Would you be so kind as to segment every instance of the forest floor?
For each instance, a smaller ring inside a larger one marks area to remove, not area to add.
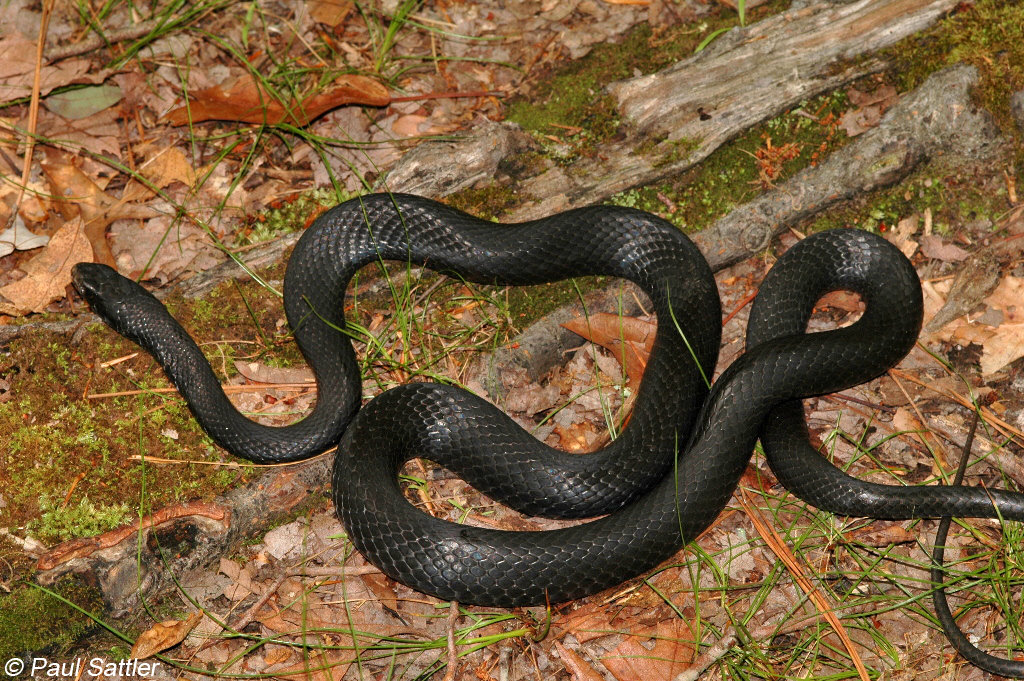
[[[96,662],[110,678],[521,679],[847,678],[988,679],[954,654],[933,617],[928,567],[936,521],[879,521],[821,513],[786,493],[757,452],[731,503],[712,528],[652,574],[569,605],[511,610],[450,605],[393,582],[353,552],[324,487],[297,489],[327,468],[261,467],[233,458],[206,437],[153,359],[96,321],[70,286],[70,265],[80,261],[107,262],[156,291],[203,348],[239,410],[271,424],[293,422],[315,403],[315,385],[291,338],[279,300],[285,260],[278,255],[241,281],[223,280],[194,295],[187,282],[271,243],[288,244],[326,207],[370,191],[388,191],[389,172],[413,149],[457,141],[495,122],[515,122],[533,145],[502,160],[497,175],[435,198],[488,219],[513,215],[524,201],[503,179],[548,163],[568,171],[625,133],[605,86],[671,66],[728,37],[726,30],[800,8],[779,0],[736,7],[707,0],[523,0],[492,6],[472,0],[255,2],[61,3],[11,1],[0,13],[0,193],[0,301],[0,569],[0,661]],[[967,483],[1024,489],[1024,261],[1016,241],[1024,231],[1024,210],[1016,189],[1024,178],[1024,4],[980,0],[958,4],[929,26],[888,49],[886,68],[761,120],[684,172],[607,196],[608,203],[644,208],[695,234],[816,166],[880,124],[885,113],[943,67],[971,63],[980,75],[970,102],[993,121],[991,156],[929,158],[893,184],[865,191],[789,226],[769,248],[715,273],[725,316],[719,372],[740,354],[751,295],[779,255],[807,234],[832,227],[854,227],[884,234],[911,258],[923,282],[927,321],[943,314],[899,368],[869,384],[806,403],[808,424],[830,458],[852,475],[890,484],[941,484],[952,476],[974,411],[982,416]],[[350,291],[366,397],[411,379],[460,384],[495,401],[542,441],[581,454],[602,445],[625,421],[656,322],[628,292],[610,296],[612,310],[630,306],[630,358],[620,366],[621,315],[581,330],[575,345],[539,372],[503,365],[494,384],[481,359],[517,344],[544,315],[618,284],[597,277],[523,289],[474,286],[414,267],[361,272]],[[1022,656],[1024,561],[1017,524],[982,520],[955,526],[949,545],[951,598],[964,631],[998,655]],[[430,464],[416,463],[402,476],[410,500],[439,517],[483,526],[542,531],[560,523],[519,516]],[[216,561],[180,567],[234,498],[282,491],[265,518],[235,517],[252,532]],[[104,575],[111,565],[129,566],[156,542],[168,557],[159,590],[138,592],[144,570]],[[860,312],[860,301],[840,293],[823,300],[811,330],[843,324]],[[38,676],[75,676],[57,666],[37,669]],[[133,658],[153,667],[116,668]]]

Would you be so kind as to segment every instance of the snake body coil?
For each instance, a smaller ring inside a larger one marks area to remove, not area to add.
[[[652,569],[709,526],[729,500],[759,436],[779,480],[802,499],[835,513],[894,519],[946,515],[1024,520],[1024,495],[968,488],[882,486],[857,481],[831,465],[809,445],[799,398],[837,391],[875,378],[903,358],[915,342],[923,316],[920,285],[910,262],[884,239],[857,230],[839,230],[813,235],[790,249],[767,276],[751,313],[746,352],[723,374],[709,394],[702,377],[713,375],[720,339],[720,311],[715,281],[695,246],[673,226],[642,211],[592,206],[517,225],[491,224],[421,197],[381,194],[345,202],[321,216],[298,241],[284,283],[285,308],[297,342],[315,372],[319,392],[315,410],[299,423],[279,428],[256,425],[234,410],[195,343],[150,294],[103,265],[81,264],[74,269],[75,285],[105,322],[156,356],[209,435],[232,453],[257,462],[291,461],[311,456],[341,441],[333,472],[334,504],[356,548],[392,578],[440,598],[493,606],[533,605],[582,597]],[[549,450],[486,401],[447,385],[416,383],[389,390],[360,410],[360,378],[342,314],[345,285],[359,267],[382,259],[413,262],[474,281],[510,285],[536,284],[592,273],[632,279],[649,294],[660,325],[630,423],[618,439],[599,452],[579,457]],[[552,532],[506,532],[452,524],[420,513],[404,500],[396,476],[404,461],[422,456],[452,469],[476,487],[521,512],[552,517],[609,516]],[[861,318],[846,328],[807,335],[805,326],[818,297],[834,289],[854,290],[867,305]]]

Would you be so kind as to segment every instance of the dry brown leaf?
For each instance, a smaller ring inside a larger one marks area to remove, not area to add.
[[[588,340],[604,347],[615,355],[625,369],[630,387],[635,388],[639,385],[653,344],[657,327],[656,323],[609,313],[598,313],[585,317],[581,317],[562,324],[562,326]]]
[[[155,212],[152,208],[125,202],[107,195],[92,179],[73,164],[62,159],[52,158],[40,165],[51,187],[52,193],[65,219],[80,215],[84,222],[84,233],[92,247],[93,261],[117,267],[105,236],[107,228],[112,221],[124,218],[146,219],[153,216]]]
[[[160,216],[147,221],[141,226],[129,221],[120,221],[113,224],[110,230],[110,237],[118,256],[118,269],[137,277],[145,267],[144,277],[148,279],[158,278],[167,281],[184,273],[204,270],[220,262],[218,251],[212,242],[210,235],[192,220],[175,222],[172,216]]]
[[[573,681],[604,681],[603,675],[597,671],[579,655],[570,649],[566,647],[559,641],[555,641],[554,644],[559,656],[566,668],[570,673]]]
[[[559,632],[559,636],[566,634],[572,634],[580,644],[604,636],[614,630],[609,620],[609,614],[606,606],[589,602],[582,607],[552,621],[552,630]]]
[[[1024,314],[1024,278],[1007,276],[1000,283],[995,290],[986,300],[989,306],[1002,312],[1002,321],[994,331],[992,336],[983,343],[983,352],[980,363],[983,375],[991,375],[1024,355]]]
[[[380,604],[388,610],[394,613],[398,613],[397,595],[389,579],[382,573],[368,573],[360,576],[364,583],[377,598]]]
[[[858,135],[878,125],[884,112],[897,100],[898,94],[895,88],[889,85],[883,85],[872,92],[866,93],[853,88],[848,89],[847,94],[850,101],[856,108],[848,110],[841,118],[839,125],[851,137]]]
[[[351,664],[352,654],[346,651],[332,650],[314,652],[314,649],[310,649],[310,659],[279,669],[267,671],[276,678],[288,681],[339,681],[343,678]]]
[[[693,636],[688,624],[682,619],[675,618],[660,623],[644,635],[640,634],[628,636],[610,653],[601,660],[615,678],[621,681],[669,681],[689,667],[694,657],[694,651],[691,643]],[[648,638],[655,638],[653,649],[648,649],[639,642]]]
[[[36,63],[36,41],[27,38],[16,32],[12,31],[0,40],[0,101],[7,101],[31,95]],[[109,69],[98,70],[93,68],[91,62],[86,59],[67,59],[54,64],[42,66],[40,72],[40,94],[44,96],[55,88],[75,83],[100,83],[107,78],[110,73]]]
[[[840,290],[836,290],[828,293],[822,297],[816,305],[817,308],[831,307],[846,312],[856,312],[864,310],[864,305],[859,296],[848,291]]]
[[[247,597],[251,594],[256,592],[253,586],[251,573],[249,569],[243,567],[238,563],[222,557],[220,560],[220,571],[234,581],[223,588],[223,593],[229,600],[236,601],[240,601]]]
[[[939,260],[951,262],[960,262],[967,259],[970,253],[956,245],[945,243],[943,239],[937,235],[933,234],[922,237],[921,244],[921,248],[922,252],[926,257]]]
[[[249,73],[228,84],[224,84],[198,91],[190,96],[190,104],[172,110],[163,117],[165,121],[176,126],[211,120],[223,120],[272,125],[282,122],[302,127],[330,110],[346,105],[385,106],[390,103],[390,95],[385,87],[377,81],[364,76],[348,74],[338,77],[331,86],[301,101],[292,101],[286,106],[275,98]]]
[[[125,133],[119,120],[120,113],[115,106],[82,119],[70,120],[44,110],[39,111],[38,133],[42,136],[52,139],[55,146],[67,150],[72,153],[79,153],[83,148],[100,156],[107,155],[118,158],[121,156],[121,145]]]
[[[588,420],[566,426],[557,423],[553,429],[553,434],[558,437],[558,446],[565,451],[578,453],[590,451],[592,443],[596,441],[598,435],[593,426]]]
[[[354,4],[353,0],[307,0],[306,6],[311,18],[317,22],[335,28],[342,24],[354,8]]]
[[[55,233],[46,247],[21,267],[26,277],[0,288],[0,295],[9,302],[0,301],[0,312],[14,316],[18,316],[31,312],[42,312],[49,303],[66,295],[66,288],[71,282],[71,267],[78,262],[92,262],[94,252],[85,236],[82,218],[76,218],[67,222]]]
[[[912,234],[916,231],[919,220],[917,213],[910,216],[900,219],[895,228],[886,235],[887,240],[896,245],[905,256],[910,258],[918,248],[918,243],[910,238]]]
[[[197,611],[189,615],[188,619],[183,621],[175,620],[168,620],[156,624],[137,638],[130,654],[130,658],[143,660],[179,644],[200,621],[203,615],[201,611]]]
[[[155,151],[140,149],[138,153],[147,155],[147,160],[137,168],[138,172],[154,186],[162,189],[175,182],[179,182],[190,188],[194,187],[197,177],[196,171],[188,161],[183,151],[179,147],[169,146],[161,150]],[[122,200],[126,202],[146,200],[154,196],[154,191],[144,184],[133,178],[128,182],[122,194]]]
[[[264,664],[269,667],[275,665],[282,664],[288,661],[292,656],[292,651],[288,646],[268,644],[266,647],[266,651],[263,657]]]
[[[392,125],[392,131],[397,135],[405,137],[412,137],[420,134],[420,125],[428,120],[427,116],[416,114],[407,114],[397,118]]]
[[[910,434],[918,439],[928,448],[932,451],[941,453],[943,450],[941,443],[937,442],[933,433],[923,424],[912,410],[904,407],[898,407],[894,413],[892,421],[892,426],[896,431]]]
[[[509,391],[504,404],[505,408],[511,412],[522,413],[530,417],[538,413],[555,407],[560,402],[561,394],[557,386],[549,383],[543,386],[532,382]]]
[[[895,544],[908,543],[917,541],[918,535],[910,532],[901,524],[890,522],[875,522],[862,528],[843,534],[847,541],[854,542],[873,547],[883,547]]]
[[[984,300],[989,309],[979,317],[966,316],[944,326],[936,336],[941,339],[952,341],[965,346],[975,342],[983,348],[980,364],[983,377],[991,376],[1012,362],[1024,356],[1024,343],[1020,342],[1024,335],[1024,277],[1005,276]]]

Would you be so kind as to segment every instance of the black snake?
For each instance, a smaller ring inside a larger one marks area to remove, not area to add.
[[[711,271],[693,244],[674,226],[650,214],[627,208],[596,205],[514,225],[487,222],[422,197],[380,193],[355,199],[327,211],[303,234],[290,259],[284,283],[285,310],[300,349],[315,372],[319,392],[314,412],[293,425],[272,428],[251,422],[232,407],[200,349],[151,294],[106,266],[82,263],[73,269],[74,285],[104,322],[155,355],[208,434],[229,452],[256,462],[284,462],[310,457],[340,442],[332,476],[335,507],[358,551],[394,579],[443,599],[492,606],[534,605],[584,597],[652,569],[709,526],[729,501],[759,436],[778,480],[801,499],[834,513],[892,519],[942,516],[1024,518],[1024,494],[974,488],[884,486],[856,480],[833,466],[810,446],[799,399],[837,391],[875,378],[903,358],[915,343],[922,319],[921,288],[915,271],[905,257],[884,239],[855,229],[818,233],[793,246],[769,272],[752,307],[745,352],[708,391],[704,378],[713,374],[720,342],[720,305]],[[361,380],[343,314],[345,286],[359,267],[381,260],[412,262],[478,282],[524,286],[595,273],[631,279],[649,295],[660,325],[628,428],[604,450],[584,456],[564,454],[541,444],[488,402],[453,386],[418,382],[388,390],[360,410]],[[523,513],[566,519],[608,514],[591,522],[550,532],[511,532],[477,528],[434,519],[406,502],[396,477],[405,460],[422,456],[449,468],[482,491]],[[866,303],[865,313],[849,327],[805,334],[807,321],[819,296],[836,289],[855,290]]]

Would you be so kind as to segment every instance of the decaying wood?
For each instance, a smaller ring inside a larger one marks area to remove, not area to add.
[[[273,467],[250,483],[232,490],[212,503],[195,504],[163,509],[143,519],[141,531],[138,523],[85,540],[73,540],[52,548],[39,558],[36,579],[43,584],[51,584],[67,573],[74,573],[100,589],[113,617],[129,613],[139,605],[140,593],[153,593],[173,586],[172,575],[180,576],[190,569],[205,565],[237,547],[243,539],[283,519],[313,491],[323,490],[329,482],[330,456],[323,456],[285,467]]]
[[[856,138],[816,166],[806,168],[775,189],[735,209],[707,229],[695,235],[694,240],[716,270],[744,259],[766,248],[775,234],[800,220],[818,213],[839,202],[871,190],[898,182],[922,162],[940,155],[977,162],[989,159],[999,152],[1002,141],[997,127],[986,111],[974,107],[969,94],[978,81],[978,71],[972,66],[960,65],[935,73],[916,90],[907,94],[885,114],[879,125]]]
[[[624,123],[624,139],[606,144],[599,154],[566,167],[552,164],[513,179],[523,202],[509,217],[516,220],[540,217],[572,207],[599,202],[616,193],[671,177],[695,165],[728,140],[806,99],[887,67],[879,58],[853,62],[931,25],[956,4],[956,0],[861,0],[857,2],[811,2],[747,27],[738,27],[713,42],[706,50],[656,73],[611,84],[605,89],[615,99]],[[387,187],[394,191],[416,190],[431,196],[444,196],[467,185],[460,176],[452,179],[453,167],[474,158],[475,175],[480,175],[478,164],[488,160],[478,150],[490,148],[480,137],[496,139],[515,136],[514,126],[493,127],[441,148],[426,144],[402,158],[387,180]],[[449,161],[444,169],[423,162],[423,157],[431,157],[444,147]],[[487,177],[499,175],[498,161],[494,161]],[[514,144],[501,139],[490,146]]]

